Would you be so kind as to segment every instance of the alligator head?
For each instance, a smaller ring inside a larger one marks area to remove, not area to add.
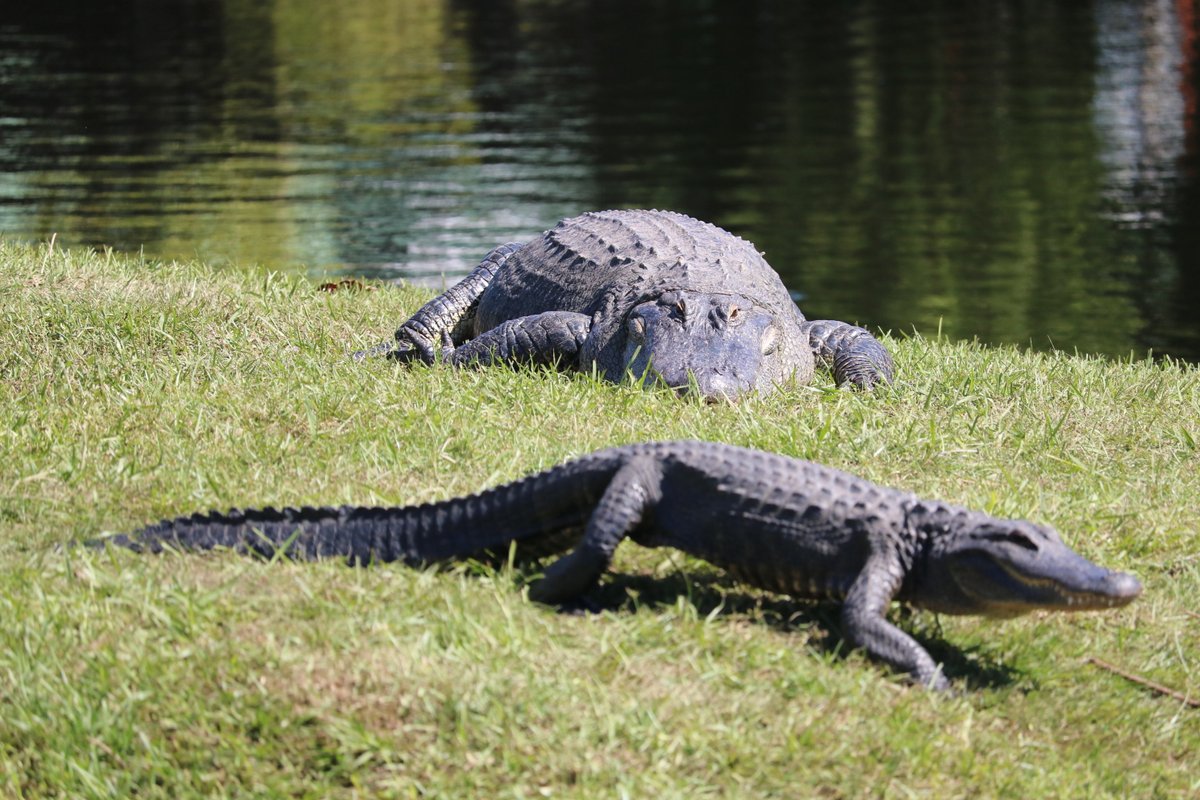
[[[682,393],[694,391],[707,400],[732,399],[756,390],[763,390],[781,379],[781,350],[790,343],[775,314],[743,295],[687,291],[673,291],[634,306],[626,317],[624,359],[630,374],[673,388]]]
[[[1070,611],[1104,609],[1127,605],[1142,593],[1141,583],[1132,575],[1103,568],[1078,555],[1063,542],[1053,528],[1021,520],[998,519],[980,514],[959,514],[941,536],[935,533],[926,560],[923,584],[914,591],[914,603],[931,610],[953,614],[974,614],[992,617],[1012,617],[1038,609]]]

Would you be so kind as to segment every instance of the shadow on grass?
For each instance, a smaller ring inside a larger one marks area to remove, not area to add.
[[[675,572],[661,577],[642,575],[608,574],[606,581],[588,595],[587,610],[637,614],[640,610],[656,611],[674,607],[684,597],[700,617],[741,617],[784,633],[808,633],[807,643],[820,652],[841,660],[849,652],[841,628],[839,604],[791,599],[784,596],[749,591],[730,577],[717,574],[687,574]],[[907,608],[892,614],[893,621],[928,651],[935,661],[943,665],[946,675],[964,690],[991,689],[1009,687],[1026,677],[1023,673],[983,653],[978,647],[958,648],[943,639],[935,617],[921,617],[933,624],[917,624],[918,617]]]
[[[610,572],[580,603],[560,609],[565,613],[610,612],[626,614],[663,611],[678,606],[681,597],[703,618],[739,618],[787,634],[805,633],[805,644],[840,661],[849,653],[840,623],[840,603],[801,600],[749,589],[729,576],[718,572],[674,570],[662,576]],[[959,648],[944,640],[935,616],[918,616],[906,607],[892,613],[893,621],[928,652],[960,690],[1004,688],[1028,679],[1027,675],[983,653],[979,647]],[[518,586],[528,585],[541,577],[536,561],[522,561],[511,571],[501,558],[485,560],[469,560],[449,566],[449,570],[477,576],[495,577],[504,572]],[[251,553],[254,557],[268,560],[261,554]]]

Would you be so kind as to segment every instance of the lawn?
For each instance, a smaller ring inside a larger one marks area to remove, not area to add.
[[[0,244],[0,797],[583,797],[1190,797],[1200,792],[1200,708],[1094,664],[1094,657],[1194,699],[1200,697],[1200,370],[1177,363],[1040,354],[896,332],[884,339],[897,358],[897,385],[868,395],[837,390],[823,373],[813,384],[732,405],[711,405],[542,369],[465,371],[350,361],[348,352],[381,341],[429,295],[422,289],[373,285],[326,291],[306,278],[143,261],[107,253]],[[225,554],[149,556],[63,547],[105,531],[126,531],[162,517],[231,506],[413,503],[468,493],[607,445],[671,437],[714,439],[815,460],[921,494],[1054,525],[1080,554],[1141,577],[1146,595],[1122,611],[1075,615],[1037,614],[1008,622],[893,612],[941,660],[959,692],[935,697],[840,644],[836,609],[748,590],[710,567],[672,552],[623,547],[604,590],[609,610],[588,616],[562,615],[523,598],[530,573],[466,566],[439,570],[266,562]]]

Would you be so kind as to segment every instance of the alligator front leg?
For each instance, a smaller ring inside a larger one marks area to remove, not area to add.
[[[472,327],[479,298],[511,254],[524,246],[519,243],[509,243],[493,249],[468,276],[423,306],[396,330],[394,342],[387,342],[354,354],[356,361],[371,356],[385,355],[395,360],[408,361],[419,359],[427,363],[433,363],[437,352],[463,340]]]
[[[890,355],[880,342],[866,329],[835,320],[815,320],[801,322],[801,330],[808,336],[816,361],[832,370],[835,380],[840,385],[850,384],[857,388],[868,389],[881,382],[890,383],[894,376],[894,365]]]
[[[576,368],[580,366],[579,353],[591,329],[591,319],[587,315],[563,311],[551,311],[507,321],[456,348],[446,347],[442,352],[443,360],[455,366],[487,365],[498,363],[518,363],[557,364],[561,367]]]
[[[549,604],[562,604],[578,599],[595,585],[609,565],[617,546],[641,524],[647,511],[657,503],[661,495],[662,468],[653,458],[635,456],[620,467],[605,490],[589,520],[581,541],[573,551],[550,565],[545,571],[543,578],[530,588],[529,597],[534,601]]]
[[[910,636],[889,622],[884,616],[903,579],[901,567],[894,559],[873,555],[869,559],[847,595],[841,613],[844,632],[852,645],[865,650],[871,656],[909,674],[914,682],[938,691],[946,691],[951,687],[939,666],[925,649]]]

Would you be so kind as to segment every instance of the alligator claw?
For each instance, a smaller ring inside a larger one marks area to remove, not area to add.
[[[408,363],[414,361],[424,361],[428,362],[428,360],[418,348],[407,342],[398,341],[392,344],[386,352],[384,356],[390,360],[402,363]]]
[[[362,361],[369,358],[388,355],[396,346],[396,342],[383,342],[373,347],[353,352],[350,357],[355,361]]]
[[[353,352],[350,357],[355,361],[359,362],[371,358],[382,357],[403,363],[407,363],[416,360],[423,360],[422,353],[409,342],[395,341],[387,341],[366,349]]]

